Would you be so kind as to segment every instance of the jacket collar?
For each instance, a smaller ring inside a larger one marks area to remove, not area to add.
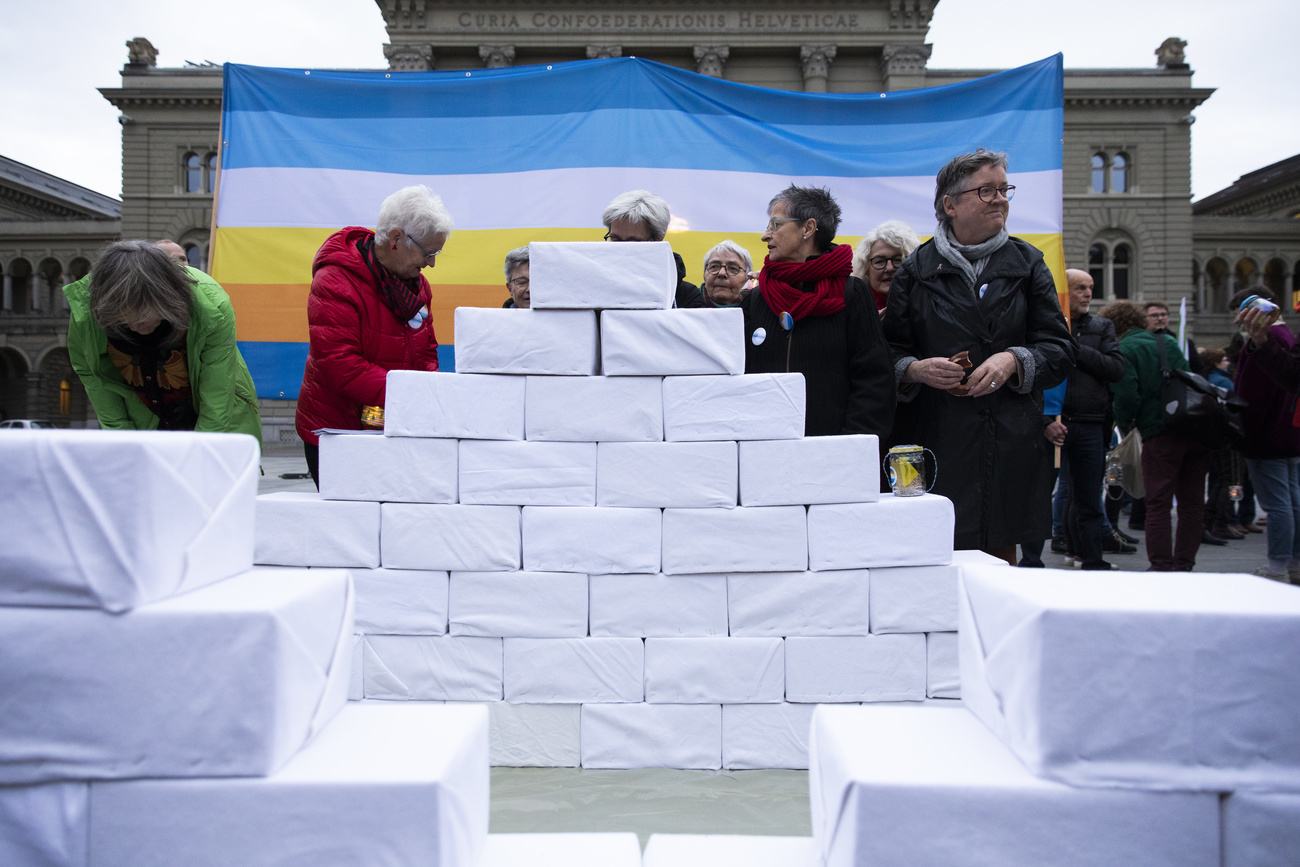
[[[982,283],[1001,277],[1021,277],[1028,276],[1030,272],[1030,264],[1021,251],[1013,236],[999,249],[991,255],[978,280]],[[945,274],[959,274],[956,268],[941,255],[932,239],[926,242],[918,251],[917,261],[920,279],[929,280]]]

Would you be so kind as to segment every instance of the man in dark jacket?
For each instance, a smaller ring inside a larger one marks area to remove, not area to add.
[[[603,213],[603,223],[607,230],[604,240],[619,242],[663,241],[671,218],[669,206],[661,197],[644,190],[635,190],[620,195],[610,202]],[[685,280],[686,269],[681,256],[673,252],[678,278],[675,301],[675,306],[679,308],[701,308],[710,306],[699,288]]]

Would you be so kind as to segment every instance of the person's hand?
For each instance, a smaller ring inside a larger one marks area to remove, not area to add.
[[[1051,442],[1058,447],[1063,445],[1068,431],[1067,426],[1062,422],[1058,420],[1054,420],[1045,427],[1044,432],[1044,436]]]
[[[991,356],[971,373],[967,381],[968,392],[966,396],[975,397],[985,396],[1005,387],[1017,370],[1015,355],[1004,350]]]
[[[1250,308],[1238,313],[1234,320],[1247,334],[1254,348],[1261,348],[1269,339],[1269,330],[1276,319],[1276,314],[1267,314],[1257,308]]]
[[[909,365],[903,377],[903,382],[919,382],[931,387],[945,390],[959,385],[965,374],[965,368],[945,357],[932,357],[918,360]]]

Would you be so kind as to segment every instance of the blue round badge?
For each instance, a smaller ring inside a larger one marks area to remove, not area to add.
[[[765,340],[766,336],[766,332],[763,326],[755,329],[751,336],[751,342],[756,346],[761,345]]]

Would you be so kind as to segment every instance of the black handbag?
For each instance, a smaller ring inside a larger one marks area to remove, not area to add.
[[[1210,383],[1203,377],[1189,371],[1169,369],[1163,335],[1155,334],[1161,366],[1161,417],[1164,431],[1203,445],[1212,450],[1234,445],[1245,437],[1243,413],[1248,403],[1234,393]]]

